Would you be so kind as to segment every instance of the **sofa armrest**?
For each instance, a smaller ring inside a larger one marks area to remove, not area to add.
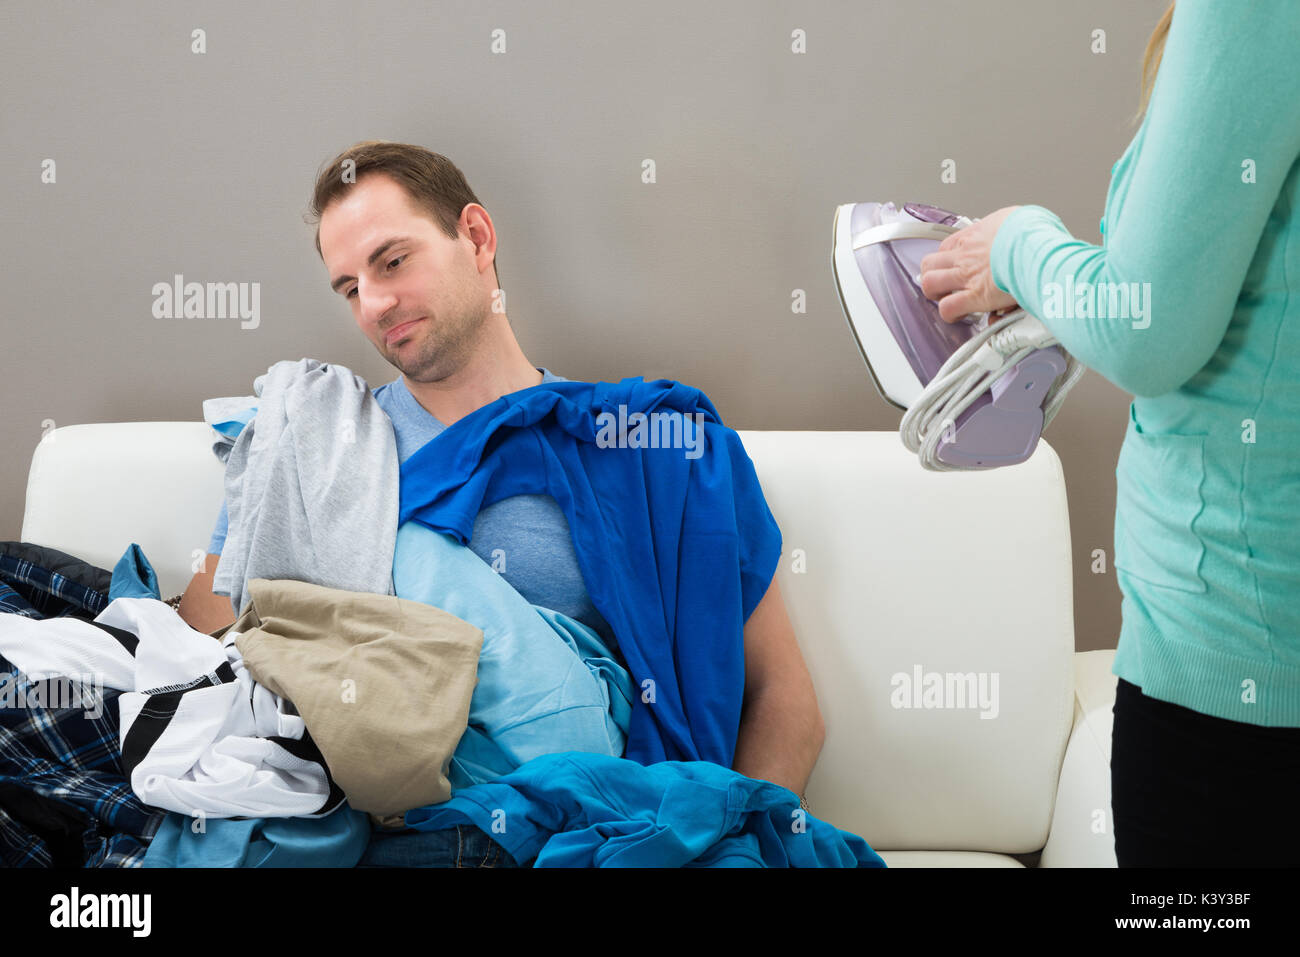
[[[1113,713],[1117,679],[1111,672],[1115,649],[1075,653],[1075,719],[1061,770],[1049,836],[1039,862],[1039,867],[1116,867],[1110,785],[1110,762]]]
[[[47,431],[35,449],[29,471],[21,540],[61,550],[100,568],[112,569],[130,544],[138,543],[156,572],[163,599],[181,593],[203,565],[203,559],[224,495],[225,466],[213,453],[214,433],[207,423],[162,421],[72,424]]]

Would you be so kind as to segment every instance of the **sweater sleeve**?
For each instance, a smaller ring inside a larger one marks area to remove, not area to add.
[[[1138,396],[1158,396],[1181,386],[1206,365],[1222,341],[1269,216],[1300,149],[1300,3],[1295,0],[1252,0],[1248,3],[1178,0],[1125,195],[1111,216],[1101,247],[1074,239],[1055,215],[1040,206],[1022,206],[1006,218],[997,232],[990,255],[994,283],[1042,321],[1071,354],[1121,388]],[[1147,291],[1143,319],[1052,316],[1046,290],[1066,288],[1067,276],[1076,290],[1083,282],[1111,290],[1111,283]]]
[[[221,554],[228,532],[228,512],[224,497],[221,507],[207,550],[208,554]]]

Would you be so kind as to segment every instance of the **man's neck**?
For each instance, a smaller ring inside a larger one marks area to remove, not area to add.
[[[477,364],[472,361],[452,376],[439,382],[420,383],[403,376],[404,381],[413,398],[444,425],[448,426],[504,395],[540,384],[544,377],[519,351],[516,360],[505,366],[497,363]]]

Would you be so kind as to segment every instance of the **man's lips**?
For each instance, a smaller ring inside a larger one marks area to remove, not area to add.
[[[390,345],[399,339],[405,336],[415,324],[422,320],[423,316],[420,319],[409,321],[391,329],[386,335],[385,339],[386,343]]]

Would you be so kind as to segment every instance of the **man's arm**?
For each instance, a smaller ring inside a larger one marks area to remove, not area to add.
[[[177,610],[180,617],[195,630],[208,634],[235,621],[236,616],[229,596],[214,594],[212,590],[214,577],[220,554],[208,553],[205,559],[204,570],[194,576],[185,591]]]
[[[744,698],[733,769],[747,776],[780,784],[802,795],[823,744],[825,730],[812,682],[774,577],[764,597],[743,627],[746,672]]]

